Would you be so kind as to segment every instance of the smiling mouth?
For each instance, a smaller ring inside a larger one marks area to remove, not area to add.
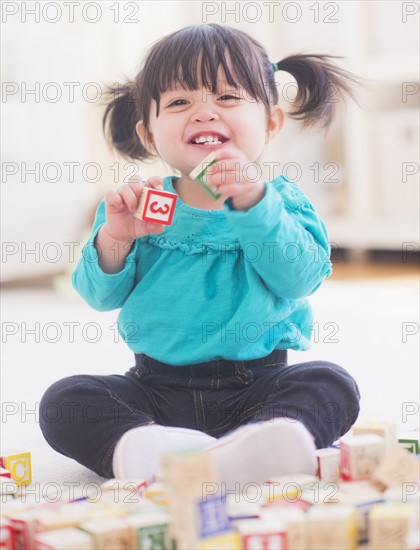
[[[212,134],[197,134],[190,139],[189,143],[195,145],[219,145],[227,142],[229,139],[222,135],[217,133]]]

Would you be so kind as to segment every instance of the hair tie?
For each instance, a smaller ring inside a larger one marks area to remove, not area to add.
[[[278,71],[280,70],[278,64],[279,63],[272,63],[272,67],[274,72]]]

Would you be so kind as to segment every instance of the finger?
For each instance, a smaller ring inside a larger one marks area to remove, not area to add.
[[[219,160],[214,164],[208,168],[206,172],[206,176],[209,177],[213,175],[220,174],[220,173],[225,174],[230,174],[235,173],[239,174],[242,172],[243,164],[239,159],[234,159],[230,158],[228,159],[223,159]]]
[[[149,233],[154,234],[158,234],[163,232],[164,230],[164,225],[162,224],[158,224],[151,222],[147,222],[146,229]]]
[[[210,185],[218,188],[224,185],[232,185],[230,184],[244,185],[245,182],[242,179],[240,173],[226,172],[218,172],[210,177],[206,182],[206,183]]]
[[[124,184],[119,190],[119,194],[130,212],[134,213],[137,211],[139,199],[133,190],[128,184]]]
[[[142,179],[138,176],[133,176],[129,178],[128,183],[129,186],[133,191],[137,198],[138,199],[140,198],[144,185],[144,183]]]
[[[120,195],[117,191],[109,191],[105,196],[105,200],[106,204],[112,207],[119,208],[123,207],[123,201]]]
[[[238,149],[230,145],[228,146],[222,148],[224,149],[219,149],[215,154],[217,161],[223,160],[226,159],[241,159],[241,160],[246,158],[243,152]]]
[[[157,176],[153,176],[147,180],[145,186],[147,186],[156,189],[162,189],[164,185],[163,182],[163,178]]]

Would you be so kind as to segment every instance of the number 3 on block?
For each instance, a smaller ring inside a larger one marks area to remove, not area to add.
[[[175,207],[177,198],[177,194],[171,193],[166,191],[162,191],[147,187],[144,187],[140,199],[138,209],[134,216],[142,220],[167,225],[171,225],[173,216],[175,211]]]

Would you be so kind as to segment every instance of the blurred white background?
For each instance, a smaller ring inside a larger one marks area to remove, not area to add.
[[[401,428],[418,426],[419,295],[417,265],[419,238],[419,3],[413,1],[239,2],[157,1],[47,2],[2,2],[2,221],[2,392],[7,414],[3,416],[3,438],[21,450],[20,436],[34,449],[43,446],[39,431],[31,429],[35,418],[23,416],[24,407],[35,407],[47,385],[58,378],[80,372],[101,373],[122,372],[132,365],[132,355],[111,329],[117,312],[98,313],[91,310],[70,287],[69,278],[88,233],[96,207],[106,191],[119,185],[136,170],[142,176],[167,175],[167,166],[126,162],[107,146],[101,130],[101,93],[105,85],[135,78],[147,48],[164,35],[191,24],[212,23],[226,24],[249,32],[266,47],[273,62],[293,53],[320,53],[344,56],[342,66],[369,80],[365,88],[358,92],[359,106],[350,100],[337,102],[338,114],[328,134],[312,129],[303,132],[299,124],[287,118],[284,130],[266,151],[266,160],[280,163],[275,174],[285,173],[308,194],[326,222],[331,241],[338,250],[334,274],[312,298],[316,320],[314,349],[304,354],[291,354],[291,363],[320,357],[344,365],[356,378],[362,390],[362,418],[394,419]],[[293,80],[285,73],[277,73],[280,90]],[[381,251],[394,262],[378,263],[377,251]],[[77,323],[73,340],[65,323]],[[291,107],[287,94],[281,100],[286,111]],[[95,341],[95,325],[100,327],[100,337]]]
[[[331,238],[340,248],[401,250],[404,242],[418,244],[419,190],[419,90],[418,83],[419,19],[417,2],[375,1],[356,2],[201,2],[197,1],[113,2],[3,2],[2,7],[2,161],[2,234],[5,257],[2,267],[2,281],[62,271],[68,263],[70,246],[63,243],[79,241],[83,230],[90,222],[93,208],[105,191],[120,184],[136,170],[143,176],[167,175],[167,166],[127,163],[108,148],[101,132],[101,96],[105,85],[135,78],[147,49],[155,40],[186,25],[212,22],[234,26],[250,33],[263,43],[274,62],[293,53],[324,53],[343,56],[342,66],[368,79],[365,88],[357,91],[360,105],[335,97],[338,114],[328,134],[315,130],[303,131],[298,123],[288,119],[282,132],[266,151],[266,161],[278,162],[274,173],[284,173],[306,191],[327,222]],[[277,75],[282,106],[289,111],[293,96],[292,77],[281,71]],[[24,252],[36,249],[33,255]]]

